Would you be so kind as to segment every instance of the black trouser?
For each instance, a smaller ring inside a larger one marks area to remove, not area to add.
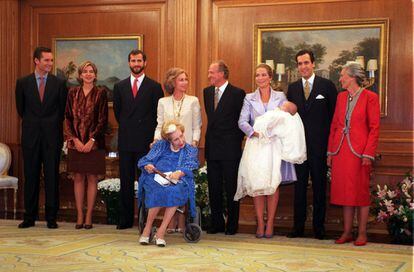
[[[228,218],[226,228],[227,231],[233,232],[237,231],[239,215],[239,202],[233,200],[237,187],[237,177],[239,164],[240,160],[207,160],[207,167],[208,184],[209,192],[209,197],[212,217],[211,226],[217,229],[224,229],[223,208],[223,186],[226,194],[226,201],[228,214]]]
[[[39,193],[41,167],[43,166],[45,193],[45,217],[46,221],[56,221],[57,214],[59,207],[59,164],[61,152],[61,147],[52,147],[47,144],[44,139],[40,139],[32,148],[22,146],[24,163],[24,174],[25,178],[24,185],[24,205],[25,209],[24,220],[29,221],[34,221],[38,219]]]
[[[307,190],[309,175],[311,176],[313,193],[313,227],[314,233],[325,232],[324,226],[326,210],[326,185],[327,181],[326,174],[327,174],[326,157],[322,158],[317,158],[311,157],[302,164],[295,165],[296,172],[298,180],[295,183],[294,212],[294,228],[296,231],[303,232],[306,218],[307,204]]]
[[[140,158],[147,154],[146,152],[130,151],[119,151],[119,158],[120,180],[120,188],[119,211],[119,225],[128,226],[132,227],[134,223],[135,206],[134,183],[138,179],[140,174],[140,170],[138,169],[137,164]]]

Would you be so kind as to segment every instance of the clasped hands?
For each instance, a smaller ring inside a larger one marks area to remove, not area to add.
[[[73,142],[77,151],[83,153],[87,153],[91,151],[95,143],[92,139],[88,139],[90,140],[85,144],[84,144],[77,138],[72,140],[74,141]]]

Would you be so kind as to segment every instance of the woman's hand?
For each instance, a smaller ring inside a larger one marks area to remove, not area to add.
[[[363,157],[362,160],[362,165],[365,166],[370,166],[372,163],[371,159]]]
[[[176,180],[178,180],[185,175],[182,171],[178,170],[176,171],[175,171],[169,175],[169,178]]]
[[[330,167],[332,166],[332,156],[328,155],[327,158],[327,166]]]
[[[147,172],[151,174],[152,173],[154,172],[155,166],[153,164],[149,164],[145,166],[144,167],[144,168]]]
[[[191,145],[194,147],[198,147],[199,142],[195,140],[193,140]]]
[[[75,146],[75,149],[79,152],[83,152],[84,146],[82,142],[77,138],[76,138],[72,140]]]
[[[84,146],[82,152],[87,153],[89,153],[92,149],[95,143],[95,141],[91,139],[89,139],[89,140]]]
[[[259,137],[260,135],[258,132],[254,131],[251,137]]]

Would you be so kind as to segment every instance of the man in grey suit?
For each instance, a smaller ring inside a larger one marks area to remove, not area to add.
[[[43,47],[39,47],[34,50],[33,59],[35,66],[35,72],[17,80],[15,93],[16,97],[16,105],[19,116],[22,118],[22,124],[21,143],[23,152],[24,172],[24,204],[25,210],[24,217],[24,221],[17,226],[20,228],[26,228],[34,226],[38,216],[40,174],[43,165],[43,170],[45,189],[45,217],[48,228],[57,228],[56,218],[59,207],[59,164],[63,139],[63,123],[67,94],[67,89],[64,80],[59,79],[50,73],[53,65],[53,55],[50,48]]]

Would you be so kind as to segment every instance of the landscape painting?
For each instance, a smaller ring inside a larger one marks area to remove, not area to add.
[[[382,116],[386,115],[387,62],[388,56],[388,19],[371,19],[362,21],[345,21],[269,24],[255,25],[255,65],[262,63],[284,64],[285,70],[280,83],[286,91],[286,86],[300,78],[295,61],[295,54],[302,49],[311,49],[315,56],[315,74],[333,81],[340,92],[341,88],[339,80],[341,68],[349,61],[358,61],[363,65],[369,79],[367,88],[379,94]],[[368,65],[368,61],[376,63],[376,67]],[[367,70],[371,68],[371,73]]]
[[[113,99],[113,87],[119,81],[129,76],[130,72],[128,62],[128,55],[131,50],[136,49],[142,49],[143,41],[142,34],[135,36],[108,37],[56,38],[54,41],[55,66],[54,70],[56,75],[61,78],[65,78],[69,87],[80,85],[77,80],[78,74],[77,69],[80,64],[87,60],[91,61],[96,64],[98,70],[97,77],[97,86],[107,89],[108,99],[111,106]]]

